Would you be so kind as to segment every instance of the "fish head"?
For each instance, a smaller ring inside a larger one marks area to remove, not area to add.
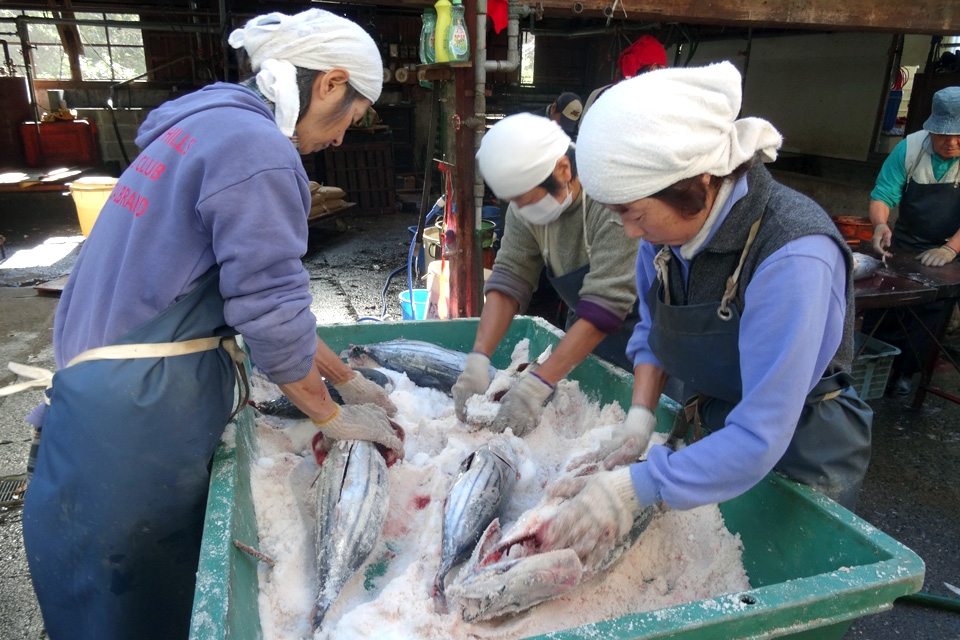
[[[384,458],[388,468],[396,462],[401,459],[397,452],[378,443],[376,446],[378,450]],[[405,432],[401,426],[391,419],[388,418],[389,423],[402,443],[405,442]]]
[[[581,581],[583,574],[582,564],[572,549],[561,549],[504,561],[494,562],[458,578],[447,590],[447,595],[461,606],[463,619],[468,622],[489,620],[521,612],[543,602],[557,597],[577,586]]]
[[[347,349],[343,350],[340,354],[340,358],[346,361],[352,367],[374,368],[380,366],[377,362],[371,358],[365,345],[352,345]]]

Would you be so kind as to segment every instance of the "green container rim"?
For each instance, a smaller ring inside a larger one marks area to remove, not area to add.
[[[773,564],[772,573],[785,570],[775,565],[802,545],[822,550],[821,557],[792,558],[794,572],[802,570],[806,575],[759,579],[757,588],[538,636],[536,640],[592,640],[599,637],[626,640],[660,638],[708,639],[793,637],[800,638],[840,638],[853,619],[892,608],[894,599],[921,591],[924,575],[924,562],[912,550],[812,489],[771,472],[762,482],[738,498],[719,505],[727,524],[748,512],[760,514],[758,523],[730,530],[744,538],[744,560],[753,583],[761,559]],[[232,422],[214,458],[190,635],[190,639],[262,638],[258,606],[257,561],[233,545],[234,539],[257,549],[257,529],[252,507],[245,511],[235,506],[251,499],[248,469],[257,446],[253,410],[245,407]],[[371,342],[420,333],[436,337],[452,330],[461,344],[444,346],[462,349],[476,331],[477,319],[414,321],[320,327],[317,332],[342,331],[346,334],[371,336]],[[580,381],[583,387],[601,371],[610,377],[601,386],[629,383],[631,375],[591,356]],[[563,334],[540,318],[515,317],[514,324],[521,334],[545,336],[555,344]],[[662,431],[680,406],[663,396],[658,413]],[[790,526],[796,537],[766,540],[760,527]],[[492,360],[510,356],[503,344]],[[748,563],[748,544],[755,559]],[[629,404],[630,397],[620,398],[621,404]],[[796,521],[784,524],[783,515]]]

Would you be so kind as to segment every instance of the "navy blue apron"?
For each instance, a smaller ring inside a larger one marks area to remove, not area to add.
[[[625,318],[620,329],[617,333],[609,334],[594,348],[593,354],[633,373],[633,365],[626,356],[626,346],[635,326],[639,320],[636,302]],[[555,276],[548,265],[546,269],[546,275],[554,289],[568,307],[568,311],[565,330],[569,330],[572,325],[579,319],[575,312],[580,300],[579,293],[590,268],[589,264],[561,276]]]
[[[657,279],[646,296],[652,323],[648,344],[667,373],[684,381],[687,395],[703,394],[698,408],[701,421],[708,429],[717,430],[724,426],[727,415],[742,398],[739,343],[740,314],[735,305],[728,305],[726,319],[720,318],[721,302],[671,306],[663,301],[663,284]],[[869,461],[873,411],[852,389],[852,377],[841,372],[824,376],[807,396],[790,445],[775,469],[796,480],[812,487],[849,509],[854,508]]]
[[[926,250],[940,247],[960,229],[960,188],[954,183],[919,184],[911,178],[905,188],[899,207],[899,213],[892,239],[892,247],[909,250],[919,254]]]
[[[891,244],[894,251],[901,250],[914,254],[942,246],[960,227],[960,188],[954,183],[919,184],[911,178],[905,187]],[[943,314],[946,301],[936,301],[911,308],[920,321],[911,314],[895,309],[885,317],[880,328],[875,331],[875,337],[900,349],[901,353],[894,360],[894,370],[897,375],[911,376],[921,369],[923,361],[930,348],[931,342],[928,331],[919,324],[921,322],[933,331]],[[870,334],[883,314],[883,310],[870,310],[864,316],[862,331]]]
[[[235,376],[232,360],[222,347],[198,353],[160,358],[85,361],[60,370],[53,377],[36,467],[23,510],[23,534],[31,575],[49,637],[53,640],[131,640],[184,638],[188,636],[212,456],[232,410]],[[218,269],[211,271],[196,289],[152,320],[119,339],[116,344],[175,342],[235,333],[224,321]]]

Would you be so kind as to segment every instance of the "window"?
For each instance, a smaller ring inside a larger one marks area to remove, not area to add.
[[[107,14],[77,13],[76,18],[82,19],[131,22],[131,28],[110,26],[81,25],[78,27],[83,45],[84,55],[80,58],[83,80],[102,80],[119,81],[131,79],[146,72],[146,66],[142,34],[139,28],[134,28],[139,20],[139,16],[130,14]]]
[[[74,19],[101,24],[82,24],[76,26],[83,49],[83,54],[79,56],[80,79],[72,77],[70,59],[63,46],[57,25],[28,22],[27,29],[29,41],[33,45],[34,75],[39,80],[85,80],[116,81],[129,80],[146,72],[146,63],[141,29],[136,28],[140,16],[131,14],[75,12]],[[53,18],[51,12],[0,10],[0,18],[15,18],[21,15],[36,18]],[[108,22],[129,22],[132,27],[106,26]]]
[[[521,35],[521,63],[520,84],[527,86],[533,85],[534,81],[534,65],[535,43],[535,36],[531,33],[525,31]]]

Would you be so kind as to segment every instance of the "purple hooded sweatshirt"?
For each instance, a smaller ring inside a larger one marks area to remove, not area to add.
[[[143,151],[122,174],[81,251],[56,312],[53,341],[57,366],[62,368],[78,353],[108,344],[151,319],[194,289],[200,277],[218,264],[226,322],[241,333],[257,366],[279,385],[302,379],[310,370],[316,348],[316,320],[310,309],[309,277],[300,260],[307,248],[307,219],[310,203],[308,179],[294,145],[281,133],[268,106],[251,91],[238,85],[217,83],[163,105],[151,112],[141,127],[136,142]],[[38,427],[42,422],[42,410],[31,413],[27,420]]]

